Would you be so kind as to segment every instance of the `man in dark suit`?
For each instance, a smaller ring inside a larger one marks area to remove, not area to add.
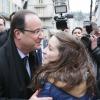
[[[34,13],[30,11],[26,10],[21,10],[23,11],[18,11],[14,16],[11,22],[11,32],[9,37],[6,42],[0,49],[0,96],[1,98],[12,99],[12,100],[20,98],[21,100],[30,98],[32,96],[32,97],[30,100],[51,100],[51,98],[45,98],[47,97],[39,98],[33,96],[37,95],[32,95],[34,93],[29,89],[31,88],[28,88],[32,78],[32,76],[34,72],[38,67],[40,64],[35,55],[36,52],[35,51],[40,48],[40,43],[43,38],[43,33],[41,21],[38,16]],[[25,60],[27,61],[25,62],[24,63],[24,58],[29,58]]]

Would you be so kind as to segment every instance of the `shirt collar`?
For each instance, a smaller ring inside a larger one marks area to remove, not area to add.
[[[29,54],[25,55],[22,51],[17,48],[17,50],[19,54],[22,59],[27,56],[29,56]]]

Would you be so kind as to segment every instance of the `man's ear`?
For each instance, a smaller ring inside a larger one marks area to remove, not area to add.
[[[20,39],[22,34],[22,33],[19,29],[15,29],[14,32],[14,37],[18,39]]]

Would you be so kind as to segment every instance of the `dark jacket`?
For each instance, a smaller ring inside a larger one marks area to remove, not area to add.
[[[86,47],[86,49],[88,49],[90,55],[93,61],[96,73],[96,87],[97,85],[96,94],[97,92],[96,96],[97,94],[97,99],[100,99],[100,38],[97,39],[97,44],[98,46],[93,50],[91,50],[91,44],[90,37],[84,37],[81,39],[82,41]]]
[[[4,45],[7,40],[9,36],[9,33],[10,29],[9,29],[7,30],[6,30],[2,32],[0,32],[0,47],[3,46],[3,43]]]
[[[45,83],[43,87],[38,96],[41,97],[49,97],[47,96],[52,97],[53,97],[53,100],[92,100],[92,99],[89,99],[90,96],[87,94],[79,98],[75,97],[71,95],[59,88],[49,82]],[[93,100],[94,100],[96,99],[93,99]]]
[[[19,55],[16,47],[12,38],[10,36],[9,38],[5,44],[0,48],[0,97],[9,98],[13,98],[12,100],[14,100],[14,98],[27,99],[28,98],[33,94],[31,90],[28,88],[28,84],[29,85],[31,80],[28,75],[24,68],[25,68],[22,60]],[[35,53],[36,52],[32,52],[33,53],[30,53],[29,58],[30,70],[31,68],[31,73],[32,75],[37,67],[38,67],[39,63],[36,58]]]
[[[100,47],[99,46],[93,50],[92,53],[92,54],[97,62],[98,63],[100,64]]]
[[[92,53],[93,59],[96,61],[97,65],[97,81],[96,79],[97,83],[96,81],[97,87],[97,99],[100,99],[100,46],[99,46],[93,50]]]
[[[36,56],[37,60],[37,62],[38,60],[41,65],[42,63],[42,49],[40,48],[36,50],[37,58]]]

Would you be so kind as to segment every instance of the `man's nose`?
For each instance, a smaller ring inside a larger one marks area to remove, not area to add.
[[[40,32],[39,37],[39,38],[43,39],[44,37],[44,32]]]

